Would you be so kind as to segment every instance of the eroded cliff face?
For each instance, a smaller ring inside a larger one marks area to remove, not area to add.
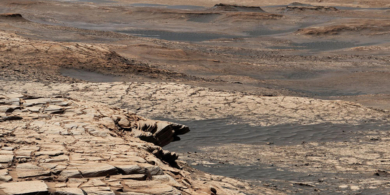
[[[182,168],[176,161],[178,155],[163,150],[159,145],[166,145],[178,135],[189,131],[188,127],[162,121],[149,120],[123,110],[106,106],[101,104],[59,97],[42,98],[32,95],[12,93],[0,95],[0,134],[1,138],[0,161],[0,188],[4,194],[49,194],[47,193],[81,195],[85,193],[110,195],[117,194],[128,195],[133,194],[240,194],[240,188],[245,188],[246,184],[232,180],[225,182],[212,181],[212,176],[205,174],[196,176]]]
[[[119,77],[132,75],[135,77],[144,77],[166,79],[181,79],[188,80],[195,79],[184,74],[171,71],[153,68],[144,63],[130,59],[125,58],[110,50],[109,45],[99,44],[73,43],[47,41],[27,39],[14,33],[0,31],[0,58],[1,68],[0,77],[4,80],[25,80],[43,82],[59,82],[66,83],[83,82],[80,80],[64,76],[60,73],[62,69],[81,69],[87,71],[93,71],[105,74],[115,75]],[[30,22],[26,20],[19,14],[0,14],[0,24],[4,20],[11,23],[21,23],[22,26],[28,26]]]

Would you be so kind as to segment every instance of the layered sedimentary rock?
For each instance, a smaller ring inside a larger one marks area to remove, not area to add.
[[[364,20],[360,19],[361,20],[351,20],[345,23],[341,24],[328,24],[323,26],[311,27],[300,29],[297,32],[297,34],[309,35],[314,36],[336,35],[340,35],[343,33],[356,33],[370,35],[378,34],[386,32],[388,32],[390,28],[390,21],[386,20],[378,21],[377,20],[365,19]]]
[[[152,143],[166,145],[179,134],[183,134],[189,131],[188,127],[161,121],[154,121],[142,118],[121,109],[110,108],[101,104],[84,102],[61,97],[41,98],[29,95],[15,94],[2,94],[0,98],[0,135],[1,139],[0,152],[0,193],[9,194],[46,194],[50,193],[59,194],[102,194],[106,195],[155,194],[173,195],[180,194],[212,194],[211,189],[217,189],[218,194],[236,194],[240,192],[224,189],[216,183],[212,184],[191,179],[189,172],[181,169],[175,162],[177,156]],[[153,143],[145,142],[133,135],[136,135]]]
[[[215,7],[211,8],[211,10],[220,11],[234,11],[239,12],[237,11],[246,12],[265,12],[261,7],[255,6],[246,6],[231,4],[225,4],[221,3],[213,6]]]
[[[338,124],[359,124],[363,122],[374,121],[384,122],[389,120],[389,114],[385,111],[368,108],[356,103],[344,101],[324,100],[300,97],[269,97],[253,95],[237,92],[227,92],[214,90],[206,88],[174,83],[95,83],[79,83],[71,85],[55,83],[47,85],[39,83],[29,82],[0,82],[0,88],[8,92],[25,92],[29,94],[38,94],[43,97],[58,96],[66,96],[77,99],[103,103],[108,105],[130,110],[131,112],[135,112],[139,115],[150,118],[164,118],[194,120],[202,120],[224,118],[230,118],[238,120],[241,123],[248,123],[253,125],[270,126],[286,124],[298,124],[303,125],[327,123]],[[178,126],[176,130],[176,136],[186,131]]]
[[[30,40],[12,33],[1,31],[0,34],[0,78],[3,80],[32,80],[42,82],[75,82],[79,80],[59,75],[60,69],[75,69],[94,70],[105,74],[109,74],[113,73],[118,76],[129,75],[150,75],[146,77],[160,78],[160,76],[167,78],[186,78],[191,79],[187,75],[160,69],[152,68],[146,64],[132,60],[127,59],[110,50],[107,45],[99,44],[71,43],[64,43],[36,40]],[[8,23],[15,23],[21,25],[27,25],[27,22],[32,23],[25,19],[19,14],[0,14],[0,23],[4,24]]]
[[[108,111],[108,113],[101,113],[100,109],[87,114],[90,120],[96,120],[100,126],[104,127],[110,130],[129,131],[134,136],[153,143],[160,146],[164,146],[178,138],[177,135],[181,135],[189,132],[189,128],[182,125],[161,121],[155,121],[139,117],[134,114],[119,110],[115,111]],[[0,121],[18,120],[27,119],[33,119],[49,117],[50,114],[71,114],[72,112],[68,106],[72,103],[56,98],[39,98],[15,94],[10,99],[6,96],[0,96],[0,110],[4,112],[0,116]],[[91,127],[88,131],[95,133],[102,133]],[[99,118],[95,118],[97,114],[103,114]],[[20,113],[26,114],[28,115],[21,115]],[[78,111],[82,112],[83,109]]]
[[[296,3],[296,2],[288,5],[285,9],[287,11],[338,11],[338,9],[334,7],[324,6],[315,6],[308,4]]]

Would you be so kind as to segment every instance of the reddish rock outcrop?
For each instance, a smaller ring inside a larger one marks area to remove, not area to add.
[[[0,96],[0,133],[1,137],[0,152],[0,193],[9,195],[20,194],[72,194],[76,195],[89,194],[123,195],[138,194],[174,195],[179,194],[209,194],[210,186],[218,190],[218,194],[240,194],[223,188],[215,183],[200,182],[193,178],[190,173],[179,167],[175,162],[177,155],[164,150],[159,146],[154,144],[166,145],[178,135],[189,132],[188,127],[163,121],[155,121],[142,118],[124,110],[113,108],[97,103],[84,102],[63,98],[41,98],[28,95],[16,94],[6,94]],[[153,143],[145,142],[134,136],[136,134],[143,135],[146,140]]]

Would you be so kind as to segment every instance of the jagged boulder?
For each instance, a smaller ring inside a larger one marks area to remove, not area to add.
[[[132,127],[132,132],[135,137],[139,137],[141,139],[145,141],[151,142],[162,147],[168,144],[173,141],[178,140],[179,140],[178,135],[182,135],[189,132],[191,130],[187,126],[174,123],[172,123],[164,121],[144,120],[140,120],[140,121],[135,122]]]

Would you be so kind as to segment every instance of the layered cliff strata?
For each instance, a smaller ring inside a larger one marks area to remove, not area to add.
[[[109,46],[101,44],[71,43],[44,41],[25,38],[13,33],[0,31],[0,78],[3,80],[23,80],[45,82],[81,82],[80,80],[64,76],[60,73],[62,69],[82,69],[88,71],[96,71],[105,74],[109,74],[119,76],[141,77],[167,79],[196,79],[184,74],[150,67],[149,65],[141,62],[125,58],[110,50]],[[4,14],[0,16],[0,25],[9,25],[6,23],[22,23],[21,26],[27,26],[31,24],[19,14]],[[48,28],[55,28],[48,31],[64,27],[46,26]],[[16,21],[14,19],[21,19]]]

